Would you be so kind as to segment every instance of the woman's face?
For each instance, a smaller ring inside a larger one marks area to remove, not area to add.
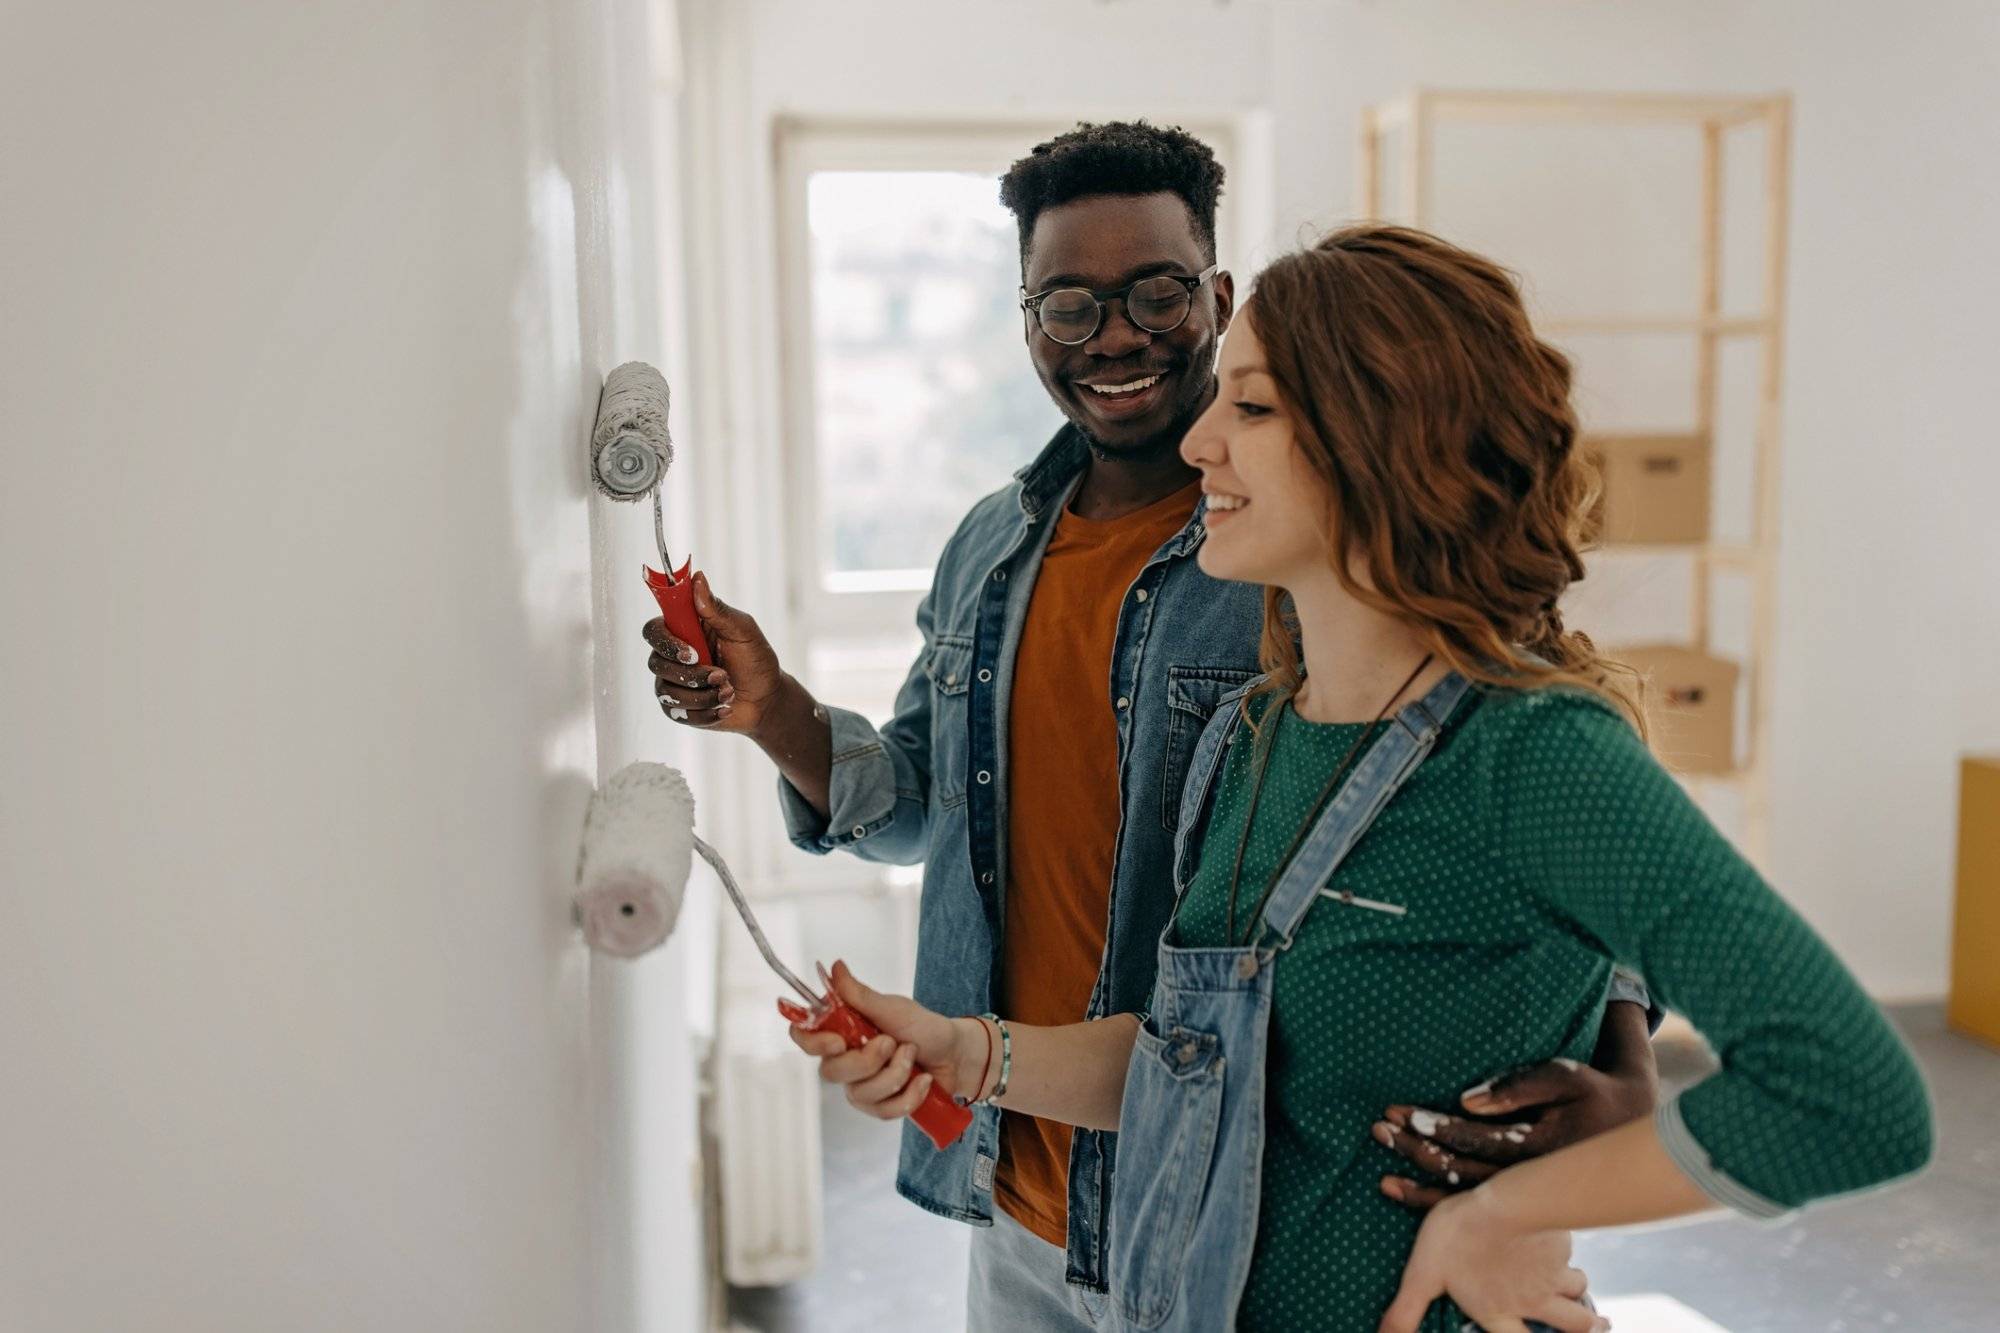
[[[1280,408],[1274,382],[1266,372],[1253,302],[1246,306],[1224,338],[1218,363],[1219,393],[1180,444],[1183,459],[1202,472],[1202,487],[1207,499],[1206,536],[1198,554],[1198,566],[1213,577],[1296,589],[1301,581],[1330,571],[1324,522],[1327,512],[1325,487],[1296,447],[1292,423]]]

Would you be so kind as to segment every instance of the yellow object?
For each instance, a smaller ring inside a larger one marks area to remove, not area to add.
[[[2000,756],[1966,757],[1962,760],[1956,895],[1950,995],[1947,1008],[1947,1021],[1954,1030],[2000,1047]]]

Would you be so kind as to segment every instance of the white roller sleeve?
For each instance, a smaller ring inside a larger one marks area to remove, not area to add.
[[[614,774],[592,798],[586,818],[578,874],[576,912],[587,942],[596,951],[626,958],[636,957],[663,944],[677,920],[691,866],[695,806],[690,788],[680,772],[663,764],[635,762]]]
[[[626,499],[656,485],[673,461],[674,453],[668,422],[670,402],[670,388],[657,369],[643,362],[627,362],[610,371],[602,390],[592,436],[592,457],[601,460],[606,448],[646,450],[653,457],[641,460],[639,469],[619,491]]]

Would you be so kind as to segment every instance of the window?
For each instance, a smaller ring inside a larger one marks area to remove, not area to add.
[[[826,590],[921,589],[946,539],[972,504],[1032,458],[1061,422],[1022,351],[1016,228],[986,172],[900,171],[815,171],[806,182],[816,475],[820,514],[817,560]]]

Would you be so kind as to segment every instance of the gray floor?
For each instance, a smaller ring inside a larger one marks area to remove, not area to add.
[[[1608,1296],[1663,1292],[1733,1333],[1860,1333],[1888,1329],[1948,1333],[2000,1329],[2000,1053],[1946,1032],[1936,1008],[1897,1014],[1927,1072],[1938,1105],[1939,1160],[1923,1178],[1901,1189],[1810,1212],[1802,1221],[1770,1227],[1728,1217],[1673,1228],[1579,1238],[1578,1250],[1595,1292]],[[729,1308],[740,1327],[765,1333],[950,1333],[963,1327],[965,1230],[901,1202],[890,1186],[896,1130],[853,1114],[835,1098],[825,1102],[826,1263],[814,1278],[782,1289],[733,1291]],[[1689,1081],[1703,1073],[1705,1054],[1684,1047],[1661,1049],[1662,1072],[1671,1081]]]

